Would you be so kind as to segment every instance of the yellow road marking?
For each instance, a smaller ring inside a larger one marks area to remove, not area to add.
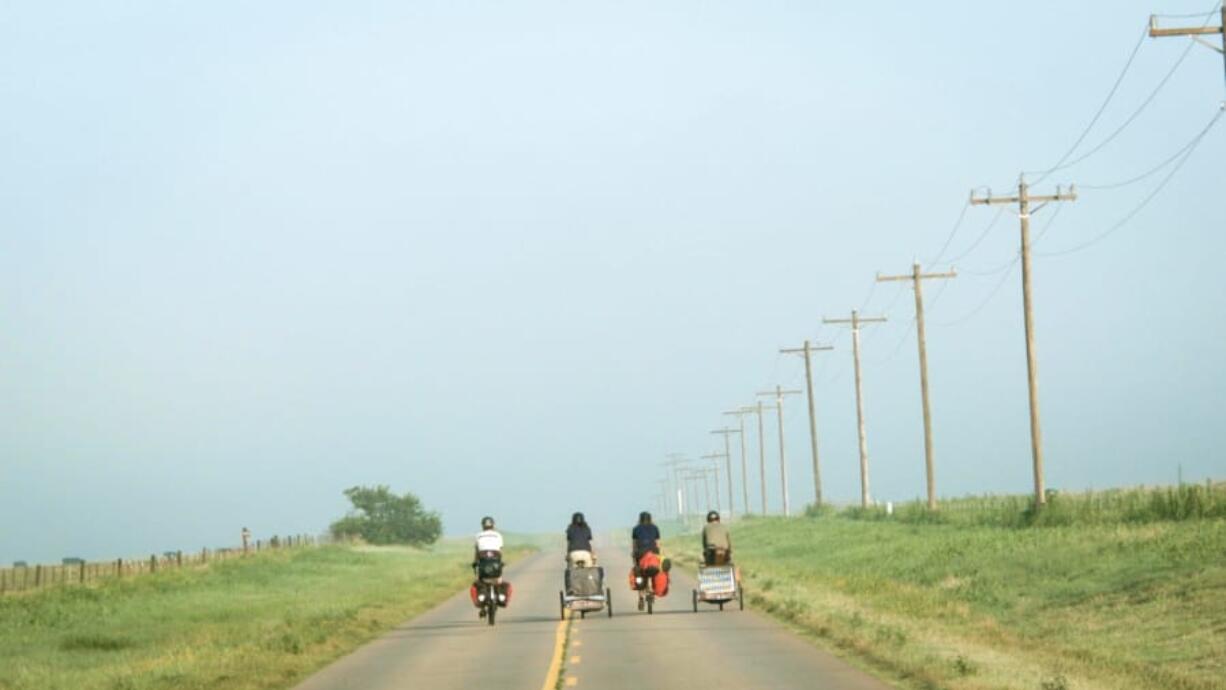
[[[571,622],[568,618],[559,622],[555,632],[555,646],[551,661],[542,690],[554,690],[558,685],[562,662],[565,651],[567,632]]]
[[[575,640],[572,641],[571,645],[575,647],[579,647],[583,644],[581,640]]]
[[[565,685],[568,687],[575,687],[578,683],[578,678],[573,676],[568,676],[565,680]]]
[[[577,664],[581,663],[581,658],[578,654],[570,657],[569,663],[573,665],[577,665]]]

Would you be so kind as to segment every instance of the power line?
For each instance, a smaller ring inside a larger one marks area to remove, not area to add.
[[[1144,209],[1169,183],[1190,158],[1198,147],[1192,146],[1157,186],[1136,206],[1127,214],[1117,222],[1106,230],[1087,241],[1069,248],[1052,252],[1035,252],[1038,256],[1046,258],[1062,256],[1075,253],[1090,247],[1105,239],[1123,227]],[[1210,127],[1219,119],[1215,118],[1210,124]],[[1201,138],[1209,131],[1207,127]]]
[[[1124,66],[1100,107],[1074,143],[1056,163],[1047,170],[1042,172],[1040,179],[1036,180],[1036,184],[1043,181],[1049,174],[1060,169],[1067,159],[1080,147],[1104,113],[1114,98],[1125,77],[1128,73],[1148,34],[1148,25],[1141,35],[1131,52]]]
[[[1219,11],[1222,3],[1218,1],[1215,5],[1213,9],[1206,12],[1182,14],[1157,14],[1151,15],[1158,18],[1169,19],[1205,18]]]
[[[949,247],[959,230],[971,206],[968,201],[962,208],[955,223],[948,236],[938,253],[936,257],[928,262],[931,264],[939,263],[945,252]]]
[[[1008,267],[1010,269],[1006,272],[992,289],[981,303],[972,310],[964,315],[950,321],[936,323],[937,326],[946,327],[958,325],[969,320],[979,314],[993,299],[1014,272],[1011,270],[1017,266],[1020,257],[1014,259]]]
[[[1178,159],[1182,155],[1191,149],[1197,146],[1226,111],[1219,109],[1206,126],[1191,140],[1172,155],[1145,172],[1125,180],[1101,185],[1088,184],[1079,185],[1083,188],[1098,190],[1109,190],[1124,187],[1146,179],[1160,171]]]
[[[1041,176],[1040,181],[1056,171],[1070,168],[1082,162],[1095,154],[1112,142],[1132,124],[1146,109],[1170,80],[1190,53],[1195,44],[1190,41],[1188,45],[1162,79],[1141,104],[1119,127],[1093,148],[1072,160],[1047,171]]]
[[[1001,207],[991,221],[984,229],[975,241],[963,252],[949,261],[950,264],[955,264],[973,252],[982,242],[988,235],[1005,212],[1005,208]]]

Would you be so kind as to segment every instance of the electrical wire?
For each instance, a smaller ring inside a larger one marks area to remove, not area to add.
[[[1065,207],[1065,204],[1061,203],[1056,206],[1054,211],[1047,221],[1042,229],[1031,242],[1032,248],[1041,241],[1051,228],[1062,211]]]
[[[1184,14],[1154,14],[1153,17],[1165,19],[1178,19],[1199,18],[1203,18],[1213,14],[1219,11],[1222,3],[1218,2],[1213,9],[1207,12]]]
[[[1107,184],[1080,184],[1080,188],[1095,190],[1110,190],[1125,187],[1148,178],[1165,168],[1188,151],[1198,145],[1203,138],[1222,116],[1226,110],[1220,109],[1205,127],[1191,140],[1172,155],[1145,172],[1125,180]]]
[[[1020,259],[1020,257],[1013,260],[1007,268],[1011,269],[1006,272],[992,289],[981,303],[969,312],[953,320],[944,322],[935,322],[934,325],[941,327],[948,327],[958,325],[976,316],[990,303],[1012,274]]]
[[[1169,183],[1191,157],[1199,146],[1192,146],[1157,186],[1136,206],[1122,218],[1106,230],[1087,241],[1066,249],[1052,252],[1036,253],[1042,257],[1055,257],[1068,255],[1081,251],[1094,245],[1110,236],[1123,227],[1140,213]],[[1209,130],[1207,127],[1198,139],[1202,140]],[[1211,123],[1210,127],[1219,119],[1215,118]]]
[[[1091,149],[1074,159],[1048,170],[1037,180],[1032,184],[1039,184],[1053,172],[1070,168],[1082,162],[1097,153],[1113,141],[1131,125],[1146,109],[1171,79],[1190,53],[1196,43],[1189,41],[1183,52],[1158,84],[1135,111],[1116,129],[1104,139]]]
[[[1012,267],[1019,257],[1016,251],[1014,257],[1007,262],[990,269],[982,270],[963,269],[959,272],[969,275],[976,276],[990,276],[995,275]]]
[[[1073,144],[1053,166],[1042,172],[1041,178],[1036,183],[1040,182],[1053,172],[1059,170],[1068,158],[1072,156],[1089,135],[1108,107],[1118,92],[1120,86],[1131,68],[1140,49],[1148,35],[1148,25],[1142,33],[1130,54],[1123,68],[1097,111]]]
[[[930,264],[935,264],[939,262],[956,236],[971,206],[969,200],[962,208],[954,225],[941,248],[935,257],[928,262]]]
[[[992,220],[984,229],[974,242],[964,251],[949,261],[950,264],[956,264],[971,253],[981,244],[1003,215],[1006,209],[1004,206],[1000,206]]]

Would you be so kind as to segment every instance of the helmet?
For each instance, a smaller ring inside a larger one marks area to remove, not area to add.
[[[494,520],[491,516],[487,516],[482,518],[481,523],[481,527],[486,530],[493,529],[495,524]]]
[[[718,522],[720,519],[720,514],[716,511],[712,510],[707,513],[706,518],[706,522]]]
[[[582,512],[575,512],[572,516],[572,524],[581,525],[585,523],[585,518]]]
[[[652,519],[650,512],[644,511],[639,514],[639,519],[640,523],[650,523]]]

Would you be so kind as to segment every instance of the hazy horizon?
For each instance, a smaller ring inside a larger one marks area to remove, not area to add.
[[[385,483],[443,513],[446,534],[469,534],[487,513],[509,532],[554,532],[581,509],[599,531],[628,527],[657,491],[665,454],[723,450],[712,430],[736,420],[720,415],[774,386],[803,387],[801,360],[776,352],[809,338],[837,348],[815,356],[825,496],[846,503],[860,496],[850,349],[847,330],[819,324],[857,307],[891,321],[864,330],[865,402],[874,497],[898,502],[923,496],[923,450],[911,296],[904,283],[873,285],[874,274],[956,265],[957,280],[925,283],[938,487],[943,496],[1031,490],[1020,279],[997,272],[1018,250],[1016,214],[972,207],[939,263],[932,265],[973,187],[1008,194],[1020,172],[1053,165],[1086,128],[1144,31],[1150,11],[1199,12],[1209,3],[1070,3],[902,5],[883,10],[776,2],[746,4],[370,3],[340,6],[321,3],[61,5],[13,3],[0,10],[0,228],[0,562],[109,557],[234,544],[244,524],[257,535],[319,532],[346,511],[345,487]],[[1083,244],[1125,217],[1161,183],[1166,172],[1111,190],[1178,152],[1216,114],[1224,98],[1221,55],[1195,45],[1151,104],[1101,152],[1035,186],[1037,194],[1077,182],[1080,199],[1036,214],[1035,294],[1040,389],[1049,488],[1066,490],[1224,478],[1226,292],[1213,277],[1226,253],[1220,205],[1226,125],[1216,125],[1169,183],[1119,231],[1075,255],[1042,256]],[[1132,114],[1186,50],[1186,39],[1145,39],[1117,95],[1080,150],[1093,148]],[[785,415],[792,507],[813,500],[804,398],[789,398]],[[772,509],[780,508],[774,417],[765,420]]]

